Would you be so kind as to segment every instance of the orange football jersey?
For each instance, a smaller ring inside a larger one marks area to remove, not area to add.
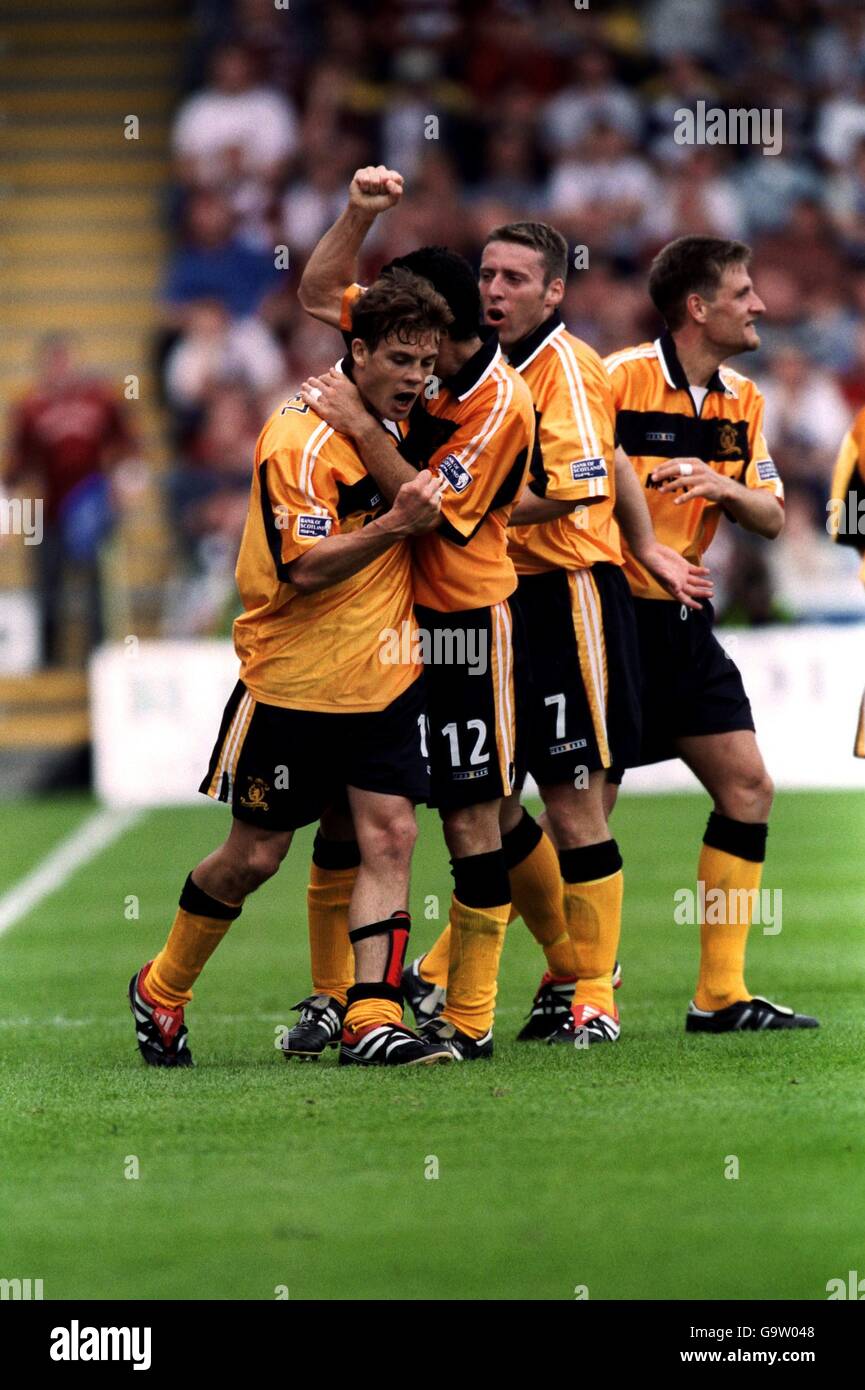
[[[398,541],[359,572],[337,584],[311,594],[300,594],[291,584],[287,572],[292,561],[329,536],[351,532],[389,509],[350,441],[327,425],[296,395],[273,413],[257,442],[248,514],[235,573],[245,612],[234,623],[234,643],[241,665],[240,677],[256,699],[268,704],[307,710],[348,713],[383,710],[420,675],[420,666],[382,661],[382,635],[385,630],[414,633],[410,556],[406,542]]]
[[[597,562],[624,563],[619,528],[614,515],[615,408],[608,374],[599,355],[590,346],[568,332],[558,311],[509,351],[509,360],[530,389],[537,418],[537,434],[528,489],[542,497],[575,504],[574,510],[558,518],[538,524],[512,527],[509,533],[509,551],[518,574],[536,573],[558,568],[583,569]]]
[[[676,351],[673,335],[666,331],[659,339],[609,355],[604,361],[612,384],[615,405],[617,441],[627,453],[644,488],[657,538],[697,565],[716,532],[723,509],[720,504],[701,497],[675,506],[676,493],[659,493],[649,479],[654,469],[672,457],[694,457],[750,488],[769,490],[783,503],[783,485],[763,435],[764,400],[753,381],[724,365],[712,375],[699,411]],[[636,561],[623,540],[626,576],[635,597],[673,600],[657,581]]]
[[[489,338],[452,378],[438,383],[437,390],[424,392],[422,407],[445,427],[446,442],[421,457],[412,451],[413,431],[418,429],[416,408],[402,452],[449,482],[442,501],[443,522],[438,529],[412,540],[415,601],[438,611],[450,612],[498,604],[516,589],[516,573],[508,552],[508,519],[525,485],[534,441],[535,417],[530,393],[516,372],[507,364],[495,337]],[[343,294],[340,325],[345,333],[350,329],[351,307],[365,288],[354,283]]]

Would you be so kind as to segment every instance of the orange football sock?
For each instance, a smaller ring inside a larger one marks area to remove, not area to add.
[[[354,982],[354,956],[349,938],[348,911],[360,861],[358,846],[355,841],[326,841],[319,831],[315,839],[307,893],[307,909],[313,994],[330,995],[344,1005],[348,989]]]
[[[549,974],[561,979],[575,979],[577,975],[576,959],[564,913],[562,877],[557,853],[549,839],[525,809],[523,817],[515,828],[501,836],[507,865],[515,914],[520,916],[545,953]]]
[[[467,906],[453,896],[451,907],[450,955],[447,978],[447,1001],[442,1016],[471,1038],[481,1038],[493,1024],[498,968],[510,911],[510,903],[481,908]]]
[[[698,981],[694,1001],[699,1009],[715,1011],[752,997],[745,984],[744,971],[747,939],[754,903],[760,888],[768,827],[765,823],[740,822],[713,812],[709,819],[698,865],[698,886],[702,883],[700,921],[701,955]]]
[[[192,997],[192,988],[206,963],[240,912],[243,904],[227,904],[213,898],[195,884],[190,873],[185,883],[176,915],[164,948],[154,959],[146,978],[145,987],[147,993],[158,1002],[170,1008],[187,1005]]]
[[[448,967],[450,952],[451,928],[449,922],[428,952],[424,955],[418,968],[418,972],[423,980],[429,983],[446,989],[448,978]]]
[[[564,906],[568,929],[574,948],[578,980],[573,1001],[575,1005],[589,1004],[615,1017],[616,1011],[613,999],[612,976],[620,937],[623,885],[622,861],[615,840],[609,840],[593,845],[560,851],[560,860],[564,881]]]
[[[344,1026],[350,1032],[359,1034],[371,1028],[386,1023],[401,1024],[403,1016],[402,1006],[389,999],[376,997],[355,1000],[349,1006],[345,1015]]]

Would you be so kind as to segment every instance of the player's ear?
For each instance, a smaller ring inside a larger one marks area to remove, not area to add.
[[[353,338],[351,344],[351,350],[352,360],[355,366],[365,366],[368,360],[369,352],[366,344],[360,338]]]
[[[559,305],[564,297],[565,289],[565,281],[560,277],[556,277],[551,280],[546,292],[546,304],[549,309],[553,309]]]
[[[701,324],[705,322],[706,318],[706,303],[702,297],[697,293],[693,293],[688,296],[686,300],[686,308],[688,313],[696,322]]]

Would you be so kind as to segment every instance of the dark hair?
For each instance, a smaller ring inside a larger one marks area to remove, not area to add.
[[[568,245],[563,235],[555,228],[544,222],[521,221],[503,225],[496,228],[486,237],[485,246],[495,241],[527,246],[540,254],[544,265],[544,282],[545,288],[555,277],[566,281],[568,270]]]
[[[700,235],[682,236],[664,246],[654,259],[649,272],[648,289],[654,305],[671,330],[679,329],[686,320],[685,301],[690,294],[696,293],[707,299],[712,299],[719,289],[723,272],[732,265],[749,263],[752,251],[744,242]]]
[[[392,337],[403,343],[414,343],[421,334],[446,331],[453,318],[446,302],[427,281],[407,270],[396,269],[375,282],[354,304],[351,317],[351,336],[362,340],[372,352],[381,341]]]
[[[448,329],[449,336],[456,341],[466,341],[478,335],[482,314],[482,309],[476,274],[467,260],[458,254],[442,246],[427,246],[395,259],[382,268],[381,275],[390,275],[394,270],[402,268],[426,279],[445,301],[452,312],[453,320]]]

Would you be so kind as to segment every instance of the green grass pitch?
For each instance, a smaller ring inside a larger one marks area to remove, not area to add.
[[[751,931],[750,987],[820,1017],[820,1032],[686,1038],[682,1022],[694,982],[697,928],[673,924],[673,892],[692,885],[708,804],[704,797],[622,798],[613,821],[626,863],[621,1042],[584,1052],[513,1043],[541,970],[541,954],[520,922],[511,926],[502,963],[495,1058],[490,1063],[390,1072],[337,1069],[335,1052],[316,1065],[286,1064],[274,1046],[275,1031],[308,988],[304,885],[312,831],[301,832],[279,876],[255,895],[204,973],[188,1016],[196,1068],[181,1073],[148,1071],[138,1057],[124,991],[133,969],[161,946],[185,874],[228,830],[224,810],[208,807],[153,812],[0,939],[0,1051],[2,1055],[0,1277],[43,1278],[45,1299],[273,1299],[282,1285],[291,1299],[573,1299],[585,1287],[590,1299],[826,1298],[826,1281],[865,1267],[862,985],[864,796],[780,794],[773,814],[765,886],[783,889],[783,929],[777,936]],[[7,890],[92,810],[91,802],[72,799],[0,807],[0,892]],[[413,880],[414,953],[432,942],[440,924],[423,917],[428,894],[448,902],[447,860],[435,818],[423,812]],[[125,916],[128,896],[139,899],[140,919]]]

